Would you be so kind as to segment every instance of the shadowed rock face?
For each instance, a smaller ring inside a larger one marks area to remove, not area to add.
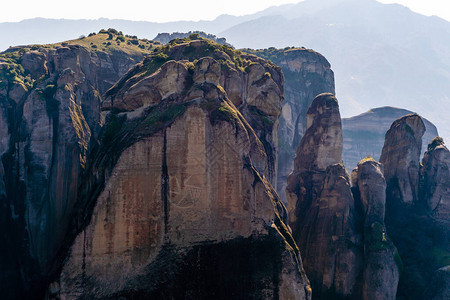
[[[266,59],[269,59],[281,68],[285,77],[285,100],[283,103],[282,113],[280,117],[280,124],[278,130],[278,167],[277,190],[283,202],[287,202],[285,193],[287,178],[294,168],[293,163],[297,147],[306,130],[307,122],[307,111],[314,98],[319,94],[324,93],[335,93],[334,82],[334,74],[328,61],[320,54],[312,50],[301,48],[288,48],[282,49],[277,49],[273,48],[258,50],[244,49],[243,51],[252,53]]]
[[[403,262],[404,270],[400,279],[397,298],[422,299],[423,294],[430,282],[431,277],[436,270],[448,264],[450,232],[446,216],[446,187],[448,179],[446,157],[447,151],[441,138],[437,138],[429,145],[421,166],[419,168],[421,137],[424,131],[423,123],[418,115],[409,115],[395,120],[386,136],[386,140],[381,159],[384,164],[384,173],[387,182],[386,203],[386,215],[385,220],[388,233],[397,247]],[[440,204],[434,195],[443,200]]]
[[[66,46],[25,48],[0,55],[0,187],[2,226],[0,232],[7,242],[0,246],[0,260],[6,258],[2,268],[8,280],[1,280],[0,289],[5,296],[21,297],[21,294],[39,287],[39,274],[47,274],[67,230],[69,217],[76,199],[80,172],[84,168],[90,139],[97,134],[100,127],[100,96],[133,65],[144,56],[139,53],[132,54],[118,51],[111,53],[93,52],[81,46],[70,45]]]
[[[357,284],[356,280],[361,271],[362,258],[360,229],[357,228],[358,218],[350,186],[350,177],[341,162],[342,158],[342,137],[341,122],[337,100],[332,94],[321,94],[315,98],[308,111],[307,130],[298,147],[294,165],[294,170],[289,177],[286,192],[288,200],[290,226],[293,231],[293,235],[302,252],[304,265],[314,292],[313,297],[317,299],[334,296],[348,297],[357,292]]]
[[[387,236],[384,221],[386,194],[386,185],[381,165],[372,159],[362,160],[352,174],[353,189],[350,184],[350,177],[342,163],[342,133],[339,110],[337,100],[330,94],[322,94],[315,98],[308,111],[307,130],[298,147],[293,171],[290,175],[286,192],[288,200],[289,216],[294,238],[301,249],[304,266],[314,292],[313,299],[395,299],[401,262],[394,246]]]
[[[432,216],[437,219],[450,221],[450,153],[442,139],[437,138],[430,143],[422,161],[421,176],[422,183],[421,186],[421,192],[422,200],[426,206],[427,210],[430,211]]]
[[[315,98],[308,111],[307,120],[307,130],[298,147],[294,163],[294,170],[289,176],[286,190],[286,194],[288,201],[288,209],[290,213],[290,221],[292,225],[301,216],[294,213],[299,207],[304,205],[309,206],[313,198],[316,198],[325,174],[326,169],[329,165],[341,163],[342,159],[342,135],[341,122],[337,100],[332,94],[321,94]],[[304,209],[299,209],[299,213],[304,212]],[[297,230],[293,227],[294,236]],[[302,185],[308,187],[302,189]]]
[[[425,131],[425,126],[421,118],[416,114],[411,114],[398,119],[394,122],[387,133],[380,160],[384,167],[384,174],[388,187],[388,197],[389,201],[399,201],[400,203],[411,204],[419,202],[418,201],[420,153],[422,144],[422,137]]]
[[[275,145],[265,145],[245,117],[257,110],[262,113],[251,115],[261,135],[267,127],[258,127],[257,120],[278,118],[281,108],[283,79],[279,77],[279,86],[275,79],[279,70],[265,61],[253,56],[242,56],[234,50],[222,47],[209,41],[188,39],[177,41],[134,68],[125,78],[109,91],[102,110],[108,111],[98,147],[92,151],[77,206],[82,209],[75,222],[78,227],[74,236],[68,238],[67,243],[71,248],[56,285],[60,297],[134,297],[167,298],[176,297],[210,298],[214,297],[308,299],[312,296],[308,281],[302,268],[299,252],[286,226],[286,211],[269,181],[271,161],[266,149]],[[276,121],[264,137],[267,143],[272,132],[276,132]],[[163,53],[173,60],[160,62]],[[154,71],[148,72],[157,62],[161,63]],[[245,95],[235,87],[245,86]],[[204,57],[206,51],[213,56]],[[221,69],[220,64],[229,66]]]
[[[295,225],[296,230],[294,232],[300,247],[306,272],[311,282],[315,298],[331,296],[349,296],[356,292],[357,286],[357,278],[361,274],[362,252],[360,248],[361,238],[357,223],[358,219],[350,187],[350,178],[342,164],[335,164],[328,167],[318,196],[308,209],[302,220]]]
[[[372,299],[396,299],[396,295],[401,266],[401,262],[396,248],[388,237],[384,223],[386,196],[386,183],[383,174],[383,168],[381,164],[372,159],[368,159],[359,163],[352,173],[352,182],[355,198],[362,211],[364,232],[364,260],[362,286],[362,298],[367,300]]]

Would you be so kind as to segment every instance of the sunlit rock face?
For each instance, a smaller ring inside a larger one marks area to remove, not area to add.
[[[73,236],[71,245],[58,280],[54,283],[56,294],[68,299],[80,297],[95,298],[122,297],[177,298],[189,296],[195,298],[232,297],[258,299],[311,299],[311,290],[303,269],[298,249],[286,225],[287,213],[270,182],[275,177],[276,150],[276,143],[272,143],[283,96],[283,78],[278,68],[255,56],[247,55],[202,39],[176,41],[134,68],[108,92],[102,108],[105,112],[105,124],[100,135],[98,148],[94,149],[89,157],[77,207],[84,208],[78,217],[79,231]]]

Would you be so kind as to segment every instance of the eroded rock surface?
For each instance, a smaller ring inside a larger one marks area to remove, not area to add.
[[[367,300],[372,299],[396,299],[397,288],[402,265],[399,255],[396,248],[388,236],[384,222],[386,197],[386,183],[383,174],[383,168],[381,164],[371,159],[367,159],[360,162],[352,174],[354,193],[362,211],[363,216],[364,238],[364,259],[362,287],[362,298]]]
[[[302,252],[305,270],[312,286],[314,299],[395,299],[401,264],[396,248],[387,235],[384,223],[386,196],[386,185],[381,165],[372,159],[365,159],[358,164],[358,168],[352,172],[352,189],[349,175],[342,163],[342,129],[338,103],[332,94],[322,94],[315,98],[308,111],[307,130],[298,147],[294,165],[294,170],[289,177],[286,192],[288,200],[289,223],[293,231],[293,235]]]
[[[349,297],[357,292],[357,277],[361,275],[362,254],[361,247],[361,233],[357,226],[358,219],[351,190],[349,175],[341,162],[342,158],[342,135],[341,122],[337,100],[332,94],[321,94],[315,98],[308,111],[307,130],[298,147],[294,165],[294,170],[289,177],[286,192],[288,200],[289,220],[293,233],[294,238],[300,247],[306,272],[314,292],[313,296],[316,300],[325,297]]]
[[[101,95],[131,67],[143,57],[143,53],[133,53],[117,50],[112,53],[96,52],[78,45],[22,47],[0,55],[0,171],[0,196],[3,200],[0,214],[5,225],[0,230],[7,243],[2,243],[0,252],[11,252],[13,259],[9,259],[2,269],[19,275],[17,280],[4,280],[0,283],[1,291],[12,297],[25,297],[26,293],[42,290],[42,280],[47,276],[67,231],[69,218],[76,200],[79,176],[86,163],[87,152],[91,138],[97,134],[100,128],[100,107]]]
[[[450,221],[450,153],[441,138],[436,138],[430,143],[422,161],[421,176],[422,174],[421,195],[428,211],[430,211],[432,216],[438,219]]]
[[[285,192],[288,175],[293,171],[294,167],[293,163],[297,147],[307,128],[307,111],[314,98],[321,93],[335,93],[334,80],[334,74],[328,61],[320,54],[312,50],[301,48],[287,48],[283,49],[278,49],[272,48],[259,50],[245,49],[244,50],[266,59],[269,59],[281,68],[285,77],[285,100],[283,103],[282,113],[280,117],[280,124],[278,128],[278,169],[277,190],[283,202],[287,203]]]
[[[397,297],[407,297],[411,299],[421,299],[435,271],[444,266],[448,265],[450,232],[447,220],[433,213],[433,205],[437,213],[440,208],[433,203],[433,192],[441,193],[446,190],[437,187],[445,187],[445,163],[439,162],[434,155],[446,152],[439,137],[433,141],[424,157],[424,165],[419,163],[421,143],[424,127],[421,118],[417,115],[408,115],[395,121],[387,133],[382,155],[380,160],[384,163],[384,173],[387,182],[386,199],[386,215],[385,220],[387,231],[397,247],[403,263],[404,270],[400,278]],[[438,173],[442,172],[443,178],[433,177]],[[439,151],[434,152],[434,148]],[[445,199],[442,203],[446,203]]]
[[[308,118],[307,126],[308,128],[297,149],[297,153],[294,162],[294,170],[289,176],[286,191],[286,195],[288,202],[289,217],[291,224],[294,224],[298,218],[301,218],[305,211],[302,207],[311,205],[312,201],[317,198],[325,173],[327,167],[332,164],[338,164],[342,162],[342,133],[338,102],[332,94],[321,94],[315,98],[308,111],[307,120]],[[294,235],[296,235],[296,230],[293,226]]]
[[[91,154],[81,197],[77,205],[82,211],[76,220],[78,230],[58,281],[61,296],[69,299],[80,297],[97,298],[120,297],[175,298],[190,296],[197,298],[231,297],[257,299],[277,298],[288,299],[310,299],[311,291],[302,267],[298,249],[286,225],[286,211],[269,181],[272,162],[267,152],[268,146],[276,150],[275,144],[265,144],[276,130],[276,121],[262,137],[265,127],[254,126],[261,131],[254,131],[245,116],[254,112],[248,107],[253,107],[262,113],[253,115],[253,122],[266,118],[278,118],[281,108],[283,79],[280,74],[279,83],[272,78],[279,75],[277,68],[258,58],[251,56],[241,56],[238,52],[207,41],[186,39],[177,41],[134,68],[125,78],[109,91],[103,109],[108,112],[98,146]],[[245,94],[239,93],[235,86],[247,85]],[[159,60],[165,54],[167,62]],[[249,68],[247,73],[240,69]],[[226,70],[219,65],[227,65]]]
[[[422,137],[425,131],[425,126],[419,115],[415,114],[411,114],[398,119],[394,121],[387,133],[380,160],[384,167],[384,175],[389,189],[388,194],[389,201],[399,201],[400,203],[409,204],[417,203],[419,194],[419,175],[420,155],[422,144]]]

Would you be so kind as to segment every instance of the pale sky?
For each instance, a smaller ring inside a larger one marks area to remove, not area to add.
[[[211,20],[222,14],[240,15],[251,14],[271,6],[302,2],[298,0],[228,0],[224,1],[202,0],[180,0],[176,1],[164,0],[74,0],[70,1],[52,0],[23,0],[19,2],[13,1],[3,1],[0,17],[0,22],[14,22],[35,17],[77,19],[96,19],[102,17],[113,19],[141,20],[157,22],[164,22],[182,20]],[[436,15],[450,21],[450,0],[377,0],[383,3],[398,3],[408,7],[412,10],[425,15]]]

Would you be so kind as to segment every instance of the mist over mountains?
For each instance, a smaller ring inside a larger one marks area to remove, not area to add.
[[[212,21],[193,22],[189,21],[160,23],[102,19],[94,20],[58,20],[37,18],[14,23],[0,23],[1,40],[0,49],[4,50],[13,45],[40,43],[48,43],[75,38],[105,28],[115,28],[124,32],[144,38],[153,38],[161,32],[200,30],[223,37],[237,48],[249,47],[256,48],[302,46],[316,50],[325,56],[331,64],[335,73],[336,85],[336,93],[340,100],[341,114],[346,117],[358,114],[375,107],[386,106],[394,106],[417,112],[435,124],[443,137],[450,138],[450,118],[446,115],[450,108],[450,23],[437,17],[428,17],[415,13],[400,5],[379,3],[373,0],[307,0],[296,4],[292,4],[269,8],[255,14],[240,17],[225,15],[219,17]]]

